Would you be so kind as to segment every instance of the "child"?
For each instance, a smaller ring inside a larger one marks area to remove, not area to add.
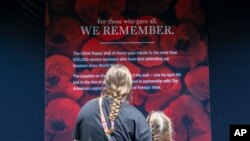
[[[170,119],[162,112],[158,111],[154,111],[149,114],[147,118],[148,123],[151,129],[153,141],[173,141],[172,137],[173,131],[172,123]]]

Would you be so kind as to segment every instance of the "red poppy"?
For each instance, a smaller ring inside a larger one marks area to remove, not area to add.
[[[73,63],[70,59],[61,55],[53,55],[46,59],[45,72],[45,82],[46,90],[53,93],[65,92],[68,84],[71,80],[73,73],[74,75]]]
[[[174,27],[172,28],[175,34],[170,34],[161,36],[160,41],[160,46],[162,50],[167,52],[169,53],[164,56],[169,58],[170,59],[166,61],[173,66],[179,68],[190,68],[194,67],[205,59],[207,55],[207,49],[206,45],[204,41],[200,41],[200,38],[199,33],[195,26],[191,24],[184,23],[177,26],[179,27]]]
[[[171,2],[171,0],[127,0],[126,6],[129,11],[136,11],[139,16],[146,15],[157,15],[162,13],[167,10]]]
[[[142,103],[146,98],[145,105],[145,109],[148,113],[149,112],[153,110],[158,110],[162,108],[168,104],[175,98],[178,96],[181,89],[181,84],[180,79],[176,76],[174,74],[169,68],[162,66],[160,67],[154,67],[143,70],[141,76],[138,80],[138,84],[136,85],[137,89],[133,92],[134,99],[133,104],[138,105],[142,104]],[[173,83],[172,80],[177,80]]]
[[[182,95],[171,103],[164,111],[164,112],[172,121],[174,126],[175,134],[175,139],[176,141],[180,141],[187,140],[188,137],[191,140],[200,138],[205,140],[209,139],[207,135],[209,135],[211,131],[210,130],[210,121],[208,117],[208,116],[204,110],[202,103],[191,96],[186,95]]]
[[[74,101],[70,99],[64,98],[59,98],[50,102],[47,106],[45,112],[45,118],[46,132],[53,133],[61,133],[65,132],[74,128],[75,122],[77,118],[77,116],[80,110],[80,106]]]
[[[81,40],[86,38],[86,35],[84,36],[81,31],[80,26],[81,26],[79,22],[76,19],[64,17],[57,17],[59,18],[54,18],[51,22],[51,24],[47,29],[46,35],[47,43],[54,45],[60,45],[64,43],[70,43],[76,41]]]
[[[190,72],[189,71],[185,77],[185,81],[187,88],[191,93],[193,95],[199,99],[202,100],[209,98],[209,79],[208,74],[209,76],[208,67],[206,66],[203,66],[192,69]]]
[[[75,51],[79,51],[81,48],[82,43],[87,40],[88,36],[87,35],[83,35],[80,28],[80,24],[77,20],[70,18],[63,17],[59,18],[51,19],[50,24],[47,29],[46,32],[46,44],[47,48],[53,48],[53,53],[56,54],[60,54],[65,55],[72,58],[74,50]]]
[[[93,25],[94,25],[98,23],[98,19],[106,20],[114,18],[120,16],[123,11],[125,8],[125,0],[118,0],[114,1],[108,0],[95,0],[89,1],[81,0],[77,0],[75,4],[75,8],[76,12],[82,21],[83,21],[88,24]]]
[[[203,25],[205,21],[205,16],[204,12],[200,6],[200,0],[178,0],[177,4],[175,6],[176,17],[177,17],[179,21],[183,22],[190,23],[197,25]]]

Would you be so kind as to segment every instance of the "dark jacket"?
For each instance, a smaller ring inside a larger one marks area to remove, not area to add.
[[[119,114],[115,121],[115,131],[112,135],[114,141],[152,141],[151,133],[148,125],[144,116],[133,106],[126,102],[123,102],[120,109]],[[98,99],[93,99],[86,103],[82,108],[78,116],[78,117],[73,135],[74,139],[81,141],[107,141],[104,131],[101,124],[100,114],[99,110]],[[110,123],[108,118],[109,112],[109,106],[111,102],[111,98],[105,97],[103,99],[103,103],[102,105],[104,113],[108,125],[110,128]]]

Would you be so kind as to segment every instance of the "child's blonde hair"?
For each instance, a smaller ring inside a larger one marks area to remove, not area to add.
[[[109,120],[114,120],[117,118],[120,108],[121,101],[128,98],[130,94],[132,87],[132,76],[129,70],[126,66],[118,64],[114,65],[108,70],[106,74],[103,82],[104,88],[104,90],[102,94],[110,96],[113,100],[111,105],[110,108]],[[111,129],[114,129],[114,127],[111,127]]]
[[[158,111],[153,111],[155,112],[152,112],[148,115],[147,120],[149,124],[152,134],[153,141],[173,141],[172,137],[173,131],[172,123],[170,119],[162,112]]]

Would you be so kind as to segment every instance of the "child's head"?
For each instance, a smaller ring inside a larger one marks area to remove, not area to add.
[[[173,129],[171,120],[162,112],[158,111],[154,112],[152,112],[148,115],[147,120],[151,129],[153,140],[154,141],[172,141],[172,139]]]

